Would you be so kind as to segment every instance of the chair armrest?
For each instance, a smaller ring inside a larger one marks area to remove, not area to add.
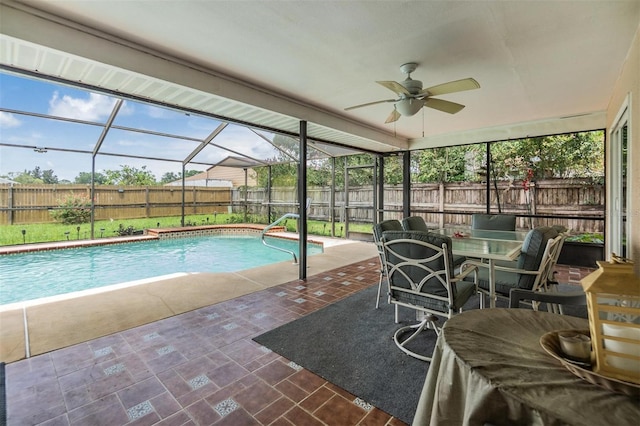
[[[540,270],[527,270],[497,265],[494,265],[493,267],[495,271],[500,271],[516,273],[528,275],[536,275],[540,274]],[[469,260],[464,262],[461,266],[462,269],[467,265],[472,265],[478,268],[483,268],[490,269],[490,264],[472,260]]]
[[[484,263],[481,259],[476,260],[474,259],[469,259],[465,261],[460,265],[461,270],[462,269],[463,269],[467,266],[481,267],[489,268],[489,264],[488,263]]]
[[[564,305],[578,305],[582,306],[586,305],[586,296],[583,291],[565,292],[547,292],[535,291],[524,289],[514,288],[510,290],[509,301],[509,308],[518,308],[520,300],[528,300],[553,304]]]
[[[495,267],[494,265],[494,270],[521,274],[528,275],[538,275],[542,272],[538,270],[527,270],[515,268],[505,267],[500,266],[496,265]]]
[[[450,280],[453,282],[455,282],[464,280],[467,276],[473,272],[475,274],[477,270],[477,266],[473,265],[465,265],[467,264],[466,260],[461,266],[460,268],[461,272]],[[474,279],[474,282],[478,280]]]

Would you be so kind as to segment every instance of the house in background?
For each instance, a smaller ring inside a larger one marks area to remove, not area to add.
[[[237,188],[245,186],[255,186],[257,183],[257,173],[251,168],[261,164],[244,158],[233,156],[228,156],[217,164],[209,168],[204,172],[185,178],[185,186],[220,187],[233,188]],[[164,186],[182,186],[182,180],[178,180],[167,184]]]

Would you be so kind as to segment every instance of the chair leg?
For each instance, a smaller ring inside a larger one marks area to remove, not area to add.
[[[383,272],[381,271],[379,279],[378,290],[377,290],[376,309],[380,308],[379,307],[379,302],[381,294],[381,291],[383,279]]]
[[[553,313],[564,315],[564,311],[562,305],[558,304],[547,304],[547,310]],[[548,283],[548,290],[545,291],[554,292],[558,292],[558,282],[556,281],[552,281]],[[554,276],[556,274],[555,270],[554,272]]]
[[[418,324],[402,327],[396,331],[393,337],[395,343],[404,353],[418,359],[425,361],[431,361],[432,358],[424,355],[419,354],[408,349],[406,346],[409,343],[422,332],[431,328],[433,328],[439,335],[439,331],[436,323],[438,319],[436,316],[430,314],[426,314],[423,320]],[[413,331],[411,335],[405,340],[401,340],[400,336],[410,331]]]

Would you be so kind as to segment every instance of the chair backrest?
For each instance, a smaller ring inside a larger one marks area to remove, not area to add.
[[[426,232],[429,230],[423,217],[419,216],[410,216],[412,217],[402,218],[402,226],[405,231],[421,231]]]
[[[402,225],[399,220],[394,219],[390,219],[378,223],[373,226],[373,232],[374,242],[376,245],[382,268],[385,265],[384,256],[382,244],[382,238],[383,232],[388,231],[402,231]]]
[[[557,284],[554,274],[555,274],[555,267],[557,263],[559,258],[566,239],[568,235],[567,233],[568,229],[561,225],[552,225],[552,228],[556,230],[561,237],[561,239],[555,250],[555,252],[552,256],[552,261],[548,271],[547,282],[550,283]]]
[[[472,217],[471,229],[493,230],[500,231],[515,231],[516,227],[516,215],[490,214],[473,214]]]
[[[389,219],[378,223],[373,226],[373,235],[375,241],[381,241],[383,232],[388,231],[401,231],[403,230],[401,222],[395,219]]]
[[[556,229],[552,227],[540,227],[530,230],[526,235],[518,261],[517,268],[529,271],[538,271],[537,275],[519,274],[518,287],[525,289],[534,290],[541,285],[545,285],[550,272],[549,269],[553,267],[553,261],[561,242],[564,238],[564,235],[559,235]]]
[[[382,238],[384,253],[388,269],[388,276],[391,292],[404,289],[419,293],[433,294],[447,299],[451,297],[450,301],[453,306],[453,295],[451,291],[450,280],[453,276],[453,262],[451,253],[448,249],[451,245],[451,239],[443,235],[419,231],[385,231]]]
[[[552,255],[551,263],[548,268],[547,280],[547,284],[557,284],[557,281],[555,277],[555,266],[556,266],[566,239],[568,235],[566,232],[567,228],[561,229],[555,226],[553,228],[559,231],[560,240],[555,249],[555,251]]]

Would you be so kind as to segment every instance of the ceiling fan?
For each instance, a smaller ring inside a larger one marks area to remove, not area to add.
[[[407,63],[400,66],[400,70],[408,76],[403,82],[387,81],[377,81],[377,83],[387,88],[396,93],[399,97],[396,99],[389,99],[367,103],[346,108],[345,111],[381,103],[394,102],[394,109],[384,123],[389,123],[397,121],[402,116],[411,116],[415,114],[424,106],[448,113],[454,114],[462,110],[465,106],[457,103],[431,97],[436,96],[480,88],[479,82],[472,78],[468,78],[449,82],[423,89],[421,81],[411,79],[410,74],[415,71],[418,65],[417,63]]]

